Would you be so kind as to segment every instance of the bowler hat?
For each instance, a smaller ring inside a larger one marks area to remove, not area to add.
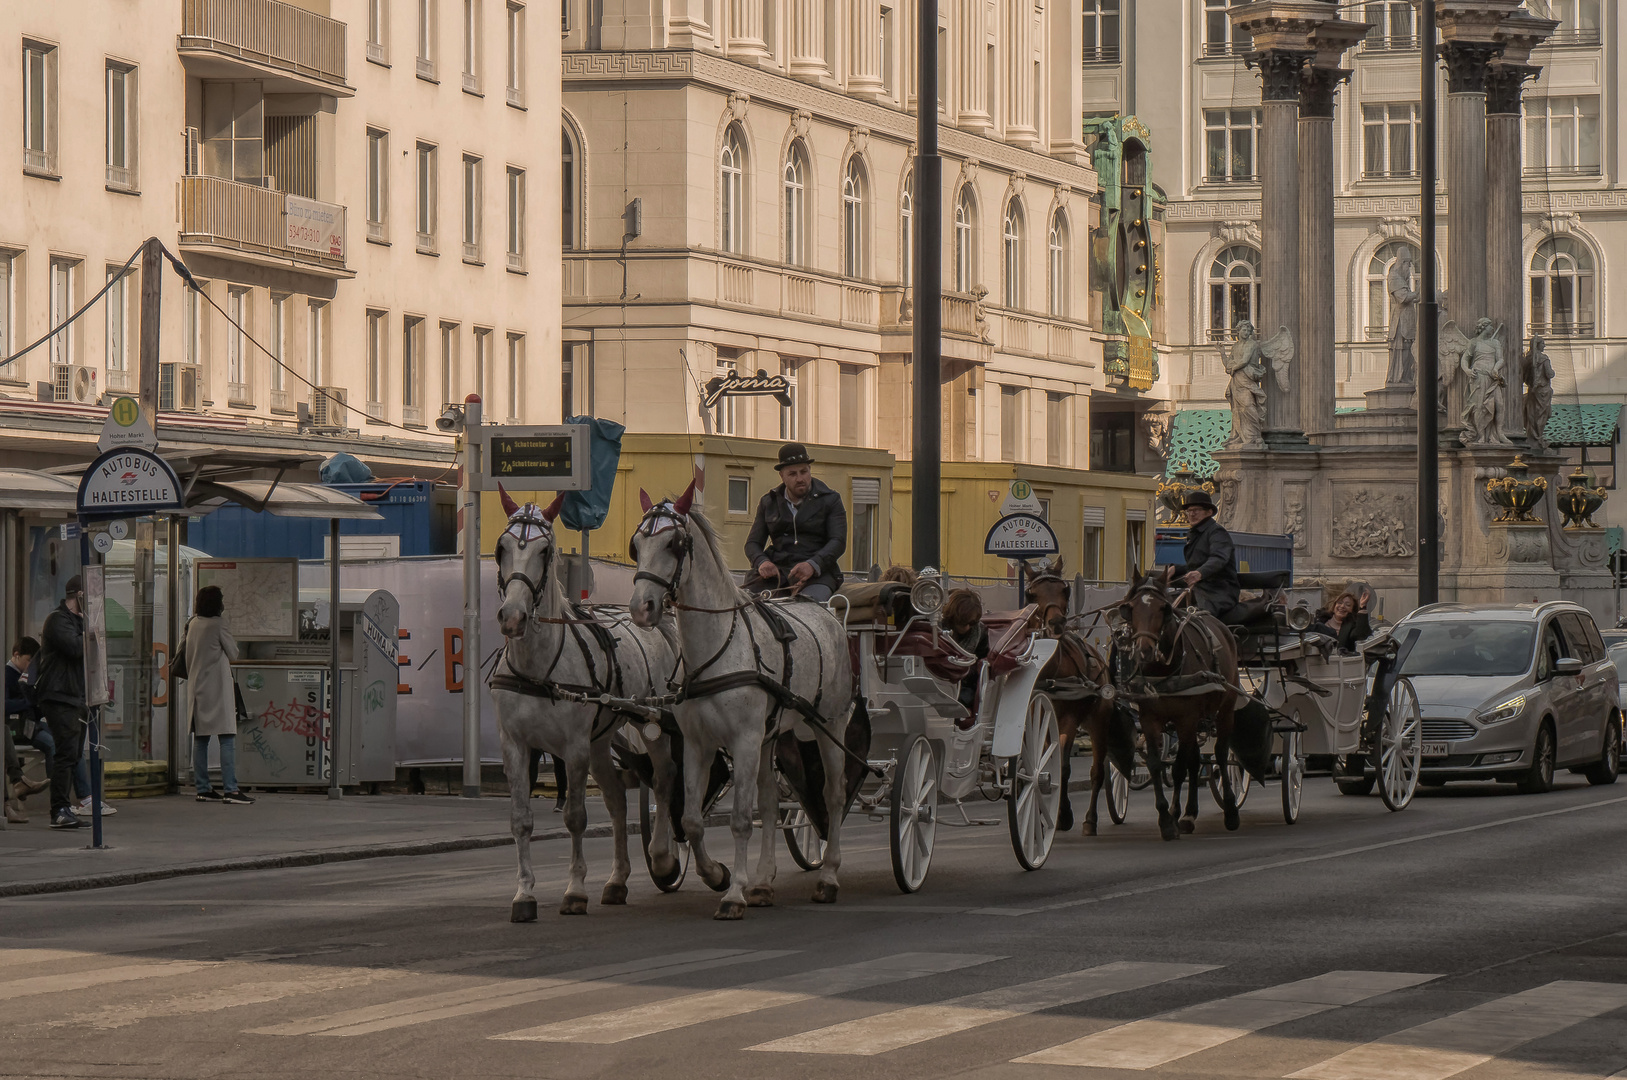
[[[779,451],[776,470],[780,470],[797,465],[811,465],[813,461],[804,444],[796,442],[789,442],[782,445]]]
[[[1216,506],[1210,494],[1206,491],[1198,490],[1187,494],[1182,504],[1182,508],[1200,507],[1208,509],[1213,512]]]

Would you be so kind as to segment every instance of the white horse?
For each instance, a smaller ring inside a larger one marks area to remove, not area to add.
[[[641,491],[645,516],[631,541],[638,568],[628,612],[639,626],[655,625],[669,599],[676,609],[678,633],[686,670],[683,697],[674,708],[683,743],[682,774],[686,788],[682,826],[700,876],[713,890],[726,891],[713,918],[741,919],[745,907],[773,905],[778,790],[774,773],[774,744],[795,751],[794,735],[805,745],[817,740],[817,753],[790,754],[805,765],[787,774],[817,825],[823,817],[826,845],[813,900],[822,903],[836,902],[841,858],[840,826],[858,773],[849,769],[850,753],[861,763],[868,748],[868,727],[852,723],[854,691],[847,641],[841,624],[825,605],[799,601],[775,606],[796,636],[788,644],[776,639],[774,629],[735,582],[711,524],[691,507],[694,484],[677,501],[656,505]],[[710,765],[719,747],[730,756],[735,780],[730,826],[736,843],[733,871],[710,858],[704,846],[704,796]],[[764,825],[756,877],[746,886],[753,813],[760,806]],[[850,727],[860,745],[846,749]],[[818,714],[811,719],[798,710],[800,703]]]
[[[530,503],[521,508],[502,490],[508,525],[495,546],[501,604],[497,618],[505,640],[504,653],[491,678],[505,768],[512,797],[511,824],[518,856],[518,887],[511,909],[512,922],[534,921],[538,915],[529,845],[533,826],[531,799],[533,750],[544,750],[564,761],[566,773],[565,822],[572,839],[570,874],[560,914],[585,914],[587,899],[583,834],[586,824],[585,788],[590,769],[612,817],[614,865],[601,897],[603,905],[625,904],[630,866],[627,849],[626,790],[611,757],[611,733],[627,718],[605,706],[580,700],[583,696],[646,697],[662,693],[679,670],[672,626],[632,625],[626,618],[584,617],[566,603],[552,527],[563,497],[545,509]],[[677,774],[666,737],[638,740],[649,753],[658,806],[650,843],[651,874],[662,889],[676,882],[681,869],[671,847],[670,795]]]

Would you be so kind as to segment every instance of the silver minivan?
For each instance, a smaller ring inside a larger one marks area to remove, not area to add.
[[[1617,674],[1590,613],[1576,603],[1557,601],[1531,604],[1435,604],[1418,609],[1396,624],[1394,635],[1403,648],[1399,673],[1410,677],[1419,698],[1423,719],[1422,783],[1433,787],[1452,780],[1494,780],[1516,782],[1524,793],[1549,790],[1556,767],[1567,767],[1596,784],[1613,784],[1620,770],[1622,731]]]

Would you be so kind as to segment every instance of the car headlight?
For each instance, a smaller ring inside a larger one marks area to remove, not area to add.
[[[1504,701],[1494,707],[1480,712],[1478,719],[1482,725],[1492,725],[1514,720],[1522,714],[1527,702],[1526,696],[1522,694]]]
[[[931,615],[941,610],[946,598],[946,593],[942,583],[936,574],[930,571],[924,571],[910,590],[910,601],[913,608],[922,615]]]

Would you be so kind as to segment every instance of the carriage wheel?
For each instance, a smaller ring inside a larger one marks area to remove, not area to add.
[[[1281,780],[1283,814],[1286,825],[1296,824],[1300,812],[1305,768],[1302,750],[1302,737],[1299,731],[1290,731],[1283,734],[1283,762]]]
[[[1014,850],[1019,863],[1025,870],[1036,870],[1045,864],[1054,839],[1062,792],[1062,771],[1061,744],[1055,711],[1049,698],[1042,694],[1034,694],[1030,700],[1020,753],[1012,760],[1007,798],[1009,826]]]
[[[1121,825],[1126,821],[1128,809],[1131,783],[1110,761],[1107,766],[1108,772],[1108,789],[1107,810],[1114,825]]]
[[[688,853],[687,845],[674,844],[674,855],[678,868],[664,880],[655,873],[650,851],[650,843],[653,831],[652,799],[655,795],[650,787],[641,784],[637,790],[639,802],[639,829],[646,868],[658,889],[663,892],[674,892],[680,887],[687,873]],[[681,853],[676,849],[683,848]]]
[[[890,841],[891,857],[895,880],[902,892],[913,893],[921,887],[930,867],[937,819],[938,779],[937,763],[930,744],[924,736],[916,735],[907,744],[894,766],[890,797],[891,822]]]
[[[1240,811],[1246,800],[1252,784],[1249,772],[1233,757],[1226,765],[1237,807]],[[1211,763],[1209,770],[1208,783],[1216,805],[1223,805],[1222,800],[1223,794],[1220,775],[1217,763]]]
[[[1409,679],[1403,677],[1397,679],[1389,694],[1387,714],[1380,735],[1380,744],[1374,755],[1374,765],[1380,794],[1386,807],[1393,812],[1403,809],[1411,802],[1418,786],[1422,763],[1421,713],[1417,695]]]
[[[812,823],[805,809],[798,802],[780,811],[780,824],[791,858],[804,872],[817,870],[822,866],[825,843]]]

